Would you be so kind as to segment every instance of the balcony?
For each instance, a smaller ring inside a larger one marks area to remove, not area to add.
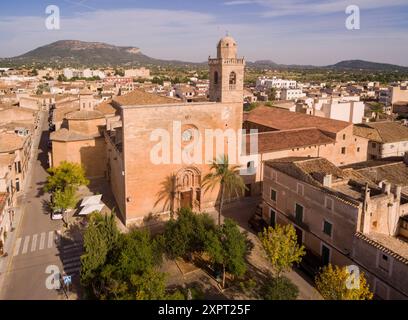
[[[242,58],[233,58],[225,59],[219,58],[221,59],[215,58],[213,59],[209,59],[208,62],[209,65],[220,64],[220,63],[225,64],[244,64],[244,59]]]

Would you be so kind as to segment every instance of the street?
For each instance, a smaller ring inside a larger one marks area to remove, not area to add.
[[[78,280],[80,263],[79,258],[82,251],[82,243],[69,241],[58,236],[62,227],[62,222],[58,220],[52,221],[46,206],[50,196],[42,191],[47,175],[46,171],[48,154],[47,144],[48,136],[48,116],[46,112],[42,112],[40,125],[42,129],[34,136],[33,143],[34,155],[30,161],[32,161],[31,168],[28,172],[25,194],[18,201],[20,218],[15,230],[14,240],[8,253],[8,261],[5,270],[0,276],[0,299],[66,299],[64,294],[56,289],[54,278],[54,274],[59,272],[73,275],[74,280]]]

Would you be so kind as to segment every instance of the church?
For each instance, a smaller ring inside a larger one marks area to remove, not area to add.
[[[119,210],[118,214],[126,225],[147,223],[148,217],[152,217],[156,220],[166,220],[171,212],[183,207],[190,207],[196,211],[212,210],[215,206],[219,195],[218,187],[205,192],[201,187],[202,178],[209,172],[211,161],[223,155],[228,155],[231,165],[243,163],[240,158],[241,133],[243,120],[243,88],[245,60],[237,56],[237,43],[232,37],[226,36],[220,40],[217,46],[217,57],[208,59],[210,84],[208,102],[185,103],[139,90],[117,97],[94,110],[79,110],[67,115],[67,125],[50,136],[53,142],[52,163],[55,167],[63,160],[81,163],[90,178],[104,177],[108,180]],[[195,161],[186,161],[179,153],[190,153],[193,148]],[[207,133],[221,132],[221,148],[216,148],[220,143],[218,138]],[[233,141],[226,137],[225,132],[235,135]]]

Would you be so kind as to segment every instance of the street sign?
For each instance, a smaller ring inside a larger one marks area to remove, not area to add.
[[[63,276],[63,280],[65,285],[68,285],[72,283],[72,279],[71,276]]]

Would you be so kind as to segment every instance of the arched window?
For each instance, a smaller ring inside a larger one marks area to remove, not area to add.
[[[218,73],[216,70],[214,73],[214,84],[217,85],[218,83]]]
[[[236,83],[236,74],[235,72],[231,72],[229,78],[229,84],[231,85],[235,85]]]

